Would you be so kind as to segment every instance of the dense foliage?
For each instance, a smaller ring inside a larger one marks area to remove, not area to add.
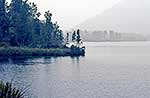
[[[8,5],[5,0],[0,0],[0,44],[4,43],[11,46],[24,47],[41,48],[45,48],[58,47],[62,46],[63,42],[63,35],[62,30],[60,30],[58,25],[57,22],[55,23],[52,22],[52,15],[50,12],[50,11],[45,12],[44,16],[45,18],[44,20],[40,20],[41,13],[39,12],[38,12],[36,4],[32,3],[27,0],[12,0],[10,4]]]

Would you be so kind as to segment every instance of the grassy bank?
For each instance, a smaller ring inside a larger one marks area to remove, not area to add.
[[[0,56],[6,57],[17,56],[77,56],[84,55],[84,51],[78,48],[78,49],[62,48],[52,48],[48,49],[34,48],[28,48],[12,47],[0,47]],[[77,50],[76,51],[76,52],[73,51]]]

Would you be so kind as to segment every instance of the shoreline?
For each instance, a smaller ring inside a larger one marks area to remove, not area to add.
[[[81,48],[77,48],[73,49],[69,48],[51,48],[47,49],[39,48],[30,48],[14,47],[0,47],[0,57],[7,57],[5,58],[10,57],[37,57],[46,56],[44,57],[48,56],[52,56],[56,57],[61,56],[84,56],[85,54],[85,50],[84,50]]]

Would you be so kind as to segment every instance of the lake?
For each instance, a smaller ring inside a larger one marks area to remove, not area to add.
[[[150,42],[92,42],[85,43],[86,49],[86,55],[83,57],[51,57],[43,58],[45,57],[40,58],[18,59],[1,60],[0,65],[0,80],[8,81],[12,80],[14,85],[18,87],[27,89],[26,95],[30,98],[150,98]]]

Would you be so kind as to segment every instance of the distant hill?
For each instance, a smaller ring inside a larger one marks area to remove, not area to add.
[[[112,7],[112,8],[105,11],[101,14],[94,17],[82,23],[78,26],[77,27],[83,30],[93,30],[91,31],[98,30],[113,30],[124,33],[135,33],[146,34],[150,34],[150,0],[125,0],[123,1]]]

